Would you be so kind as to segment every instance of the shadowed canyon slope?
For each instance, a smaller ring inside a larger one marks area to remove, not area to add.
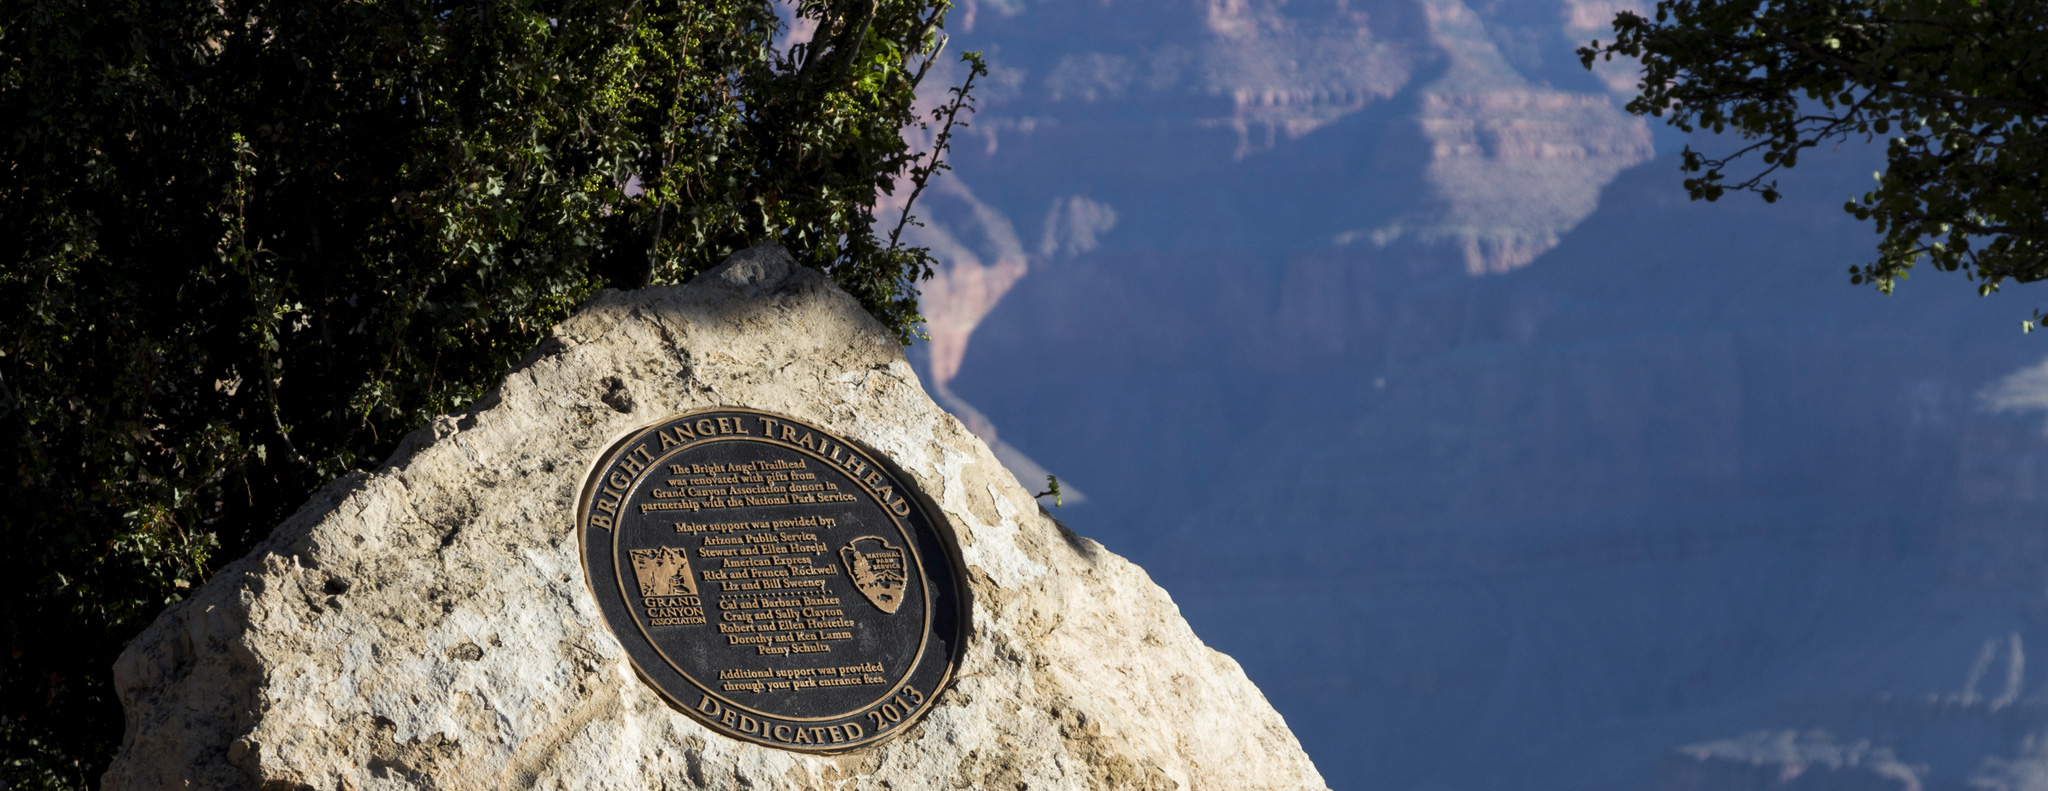
[[[1686,202],[1670,158],[1652,159],[1650,130],[1617,109],[1630,80],[1619,64],[1588,74],[1569,54],[1620,7],[1610,2],[974,3],[956,17],[956,47],[986,50],[997,67],[983,111],[960,141],[956,176],[931,192],[921,238],[948,262],[928,290],[927,382],[1031,484],[1048,470],[1090,497],[1061,515],[1153,572],[1203,636],[1244,662],[1336,788],[2033,788],[2048,780],[2048,679],[2027,672],[2026,649],[2048,642],[2048,546],[2039,533],[2048,480],[2043,339],[2016,332],[2032,291],[1977,300],[1960,279],[1923,275],[1890,299],[1847,285],[1842,272],[1872,254],[1872,233],[1839,211],[1878,161],[1850,150],[1803,163],[1780,204]]]

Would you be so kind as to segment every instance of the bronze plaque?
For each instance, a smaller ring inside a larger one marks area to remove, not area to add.
[[[952,545],[910,483],[887,459],[798,420],[755,410],[717,409],[676,416],[632,433],[609,448],[594,467],[579,500],[578,533],[587,580],[609,627],[623,644],[640,676],[680,709],[727,736],[781,748],[810,752],[839,752],[873,744],[902,732],[927,710],[950,677],[965,631],[965,606]]]

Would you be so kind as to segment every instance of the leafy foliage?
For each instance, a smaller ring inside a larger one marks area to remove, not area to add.
[[[1736,131],[1748,144],[1718,159],[1687,148],[1681,155],[1686,187],[1694,199],[1716,200],[1728,189],[1754,191],[1770,202],[1779,196],[1771,174],[1796,165],[1805,150],[1854,138],[1888,140],[1888,164],[1874,189],[1844,207],[1860,219],[1873,220],[1882,236],[1876,262],[1851,269],[1852,282],[1873,284],[1887,294],[1922,259],[1945,271],[1964,270],[1987,295],[2008,280],[2025,283],[2048,278],[2048,138],[2043,127],[2048,101],[2048,4],[1980,0],[1661,0],[1652,19],[1627,11],[1615,18],[1616,41],[1578,50],[1589,69],[1596,58],[1636,57],[1643,63],[1641,94],[1627,106],[1634,114],[1664,115],[1680,130]],[[1738,159],[1758,151],[1762,167],[1749,177],[1731,181],[1726,170]]]
[[[810,39],[778,47],[788,27],[768,0],[107,0],[0,0],[0,447],[6,647],[0,658],[0,779],[17,788],[90,787],[123,728],[107,671],[126,640],[224,559],[241,555],[324,480],[384,458],[408,429],[471,402],[552,325],[599,287],[682,281],[747,245],[776,239],[845,288],[908,341],[918,321],[913,283],[931,270],[927,252],[876,238],[875,195],[930,178],[943,146],[920,154],[901,135],[919,122],[913,91],[939,54],[946,0],[801,0],[793,19]],[[970,102],[964,86],[926,122],[947,121]]]

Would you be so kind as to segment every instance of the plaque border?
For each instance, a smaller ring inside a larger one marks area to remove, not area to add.
[[[597,596],[589,563],[587,527],[592,496],[601,482],[595,477],[620,456],[630,441],[659,426],[700,415],[735,413],[766,417],[805,428],[860,453],[891,477],[903,499],[922,512],[941,549],[933,562],[945,564],[951,575],[957,609],[951,643],[956,647],[921,703],[885,734],[875,735],[855,744],[840,746],[810,746],[786,743],[734,731],[701,714],[652,680],[629,649],[624,652],[627,663],[641,682],[672,707],[709,730],[735,740],[788,751],[814,755],[837,755],[865,750],[902,736],[934,708],[940,695],[949,688],[967,654],[972,637],[973,597],[956,530],[930,496],[890,457],[862,441],[851,440],[802,418],[751,407],[709,406],[673,413],[619,432],[606,441],[585,467],[579,487],[573,526],[583,586],[597,606],[597,619],[616,640],[620,640]],[[945,625],[933,624],[932,602],[935,597],[929,574],[923,573],[924,557],[900,518],[883,505],[921,569],[927,611],[916,660],[878,701],[896,696],[926,659],[929,641]],[[642,637],[674,672],[727,706],[728,700],[680,669],[646,633],[638,618],[631,618]],[[876,705],[871,701],[844,714],[821,718],[796,718],[762,712],[745,706],[734,707],[785,721],[834,721],[858,714]],[[634,476],[632,491],[656,468],[651,461],[647,469]],[[798,445],[795,450],[831,463]],[[770,444],[787,448],[788,444],[771,439]],[[616,545],[618,531],[612,530],[611,544]],[[614,576],[622,574],[613,558]],[[870,502],[876,502],[871,492],[863,492]]]

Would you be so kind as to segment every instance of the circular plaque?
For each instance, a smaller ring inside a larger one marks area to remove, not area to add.
[[[870,745],[900,733],[926,711],[950,676],[964,633],[964,608],[951,547],[909,483],[887,460],[806,423],[763,411],[723,408],[675,416],[627,435],[598,458],[579,500],[578,533],[587,581],[611,630],[623,644],[639,675],[676,706],[713,729],[738,739],[801,752],[837,752]]]

